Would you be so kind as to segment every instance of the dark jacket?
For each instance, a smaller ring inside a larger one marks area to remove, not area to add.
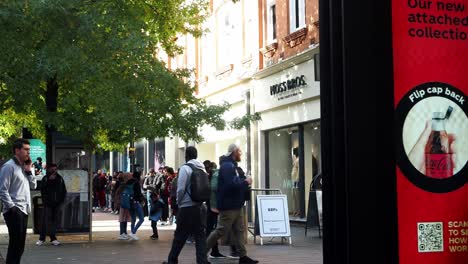
[[[64,202],[67,194],[66,186],[62,176],[57,174],[54,180],[49,179],[50,175],[46,174],[47,175],[43,177],[42,181],[41,194],[43,202],[46,206],[51,206],[53,207],[58,206]]]
[[[145,200],[142,194],[140,183],[136,178],[130,178],[125,185],[132,185],[133,183],[133,188],[134,192],[133,197],[134,201],[138,202],[142,202]]]
[[[217,206],[219,210],[230,210],[239,209],[243,207],[245,202],[245,194],[248,189],[248,184],[245,180],[240,178],[237,170],[238,164],[230,157],[222,157],[220,160],[220,166],[218,179],[217,202]]]

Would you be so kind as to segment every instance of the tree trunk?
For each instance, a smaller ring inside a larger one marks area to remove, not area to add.
[[[45,93],[46,102],[46,106],[47,112],[56,112],[57,110],[58,85],[56,78],[56,76],[52,77],[54,78],[49,78],[47,82],[47,89]],[[53,149],[53,133],[56,129],[50,124],[45,124],[46,134],[46,163],[53,162],[52,147]]]

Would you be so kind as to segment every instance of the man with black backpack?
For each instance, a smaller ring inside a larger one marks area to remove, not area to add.
[[[177,186],[177,202],[179,209],[177,217],[177,226],[175,232],[171,250],[168,257],[168,261],[162,264],[174,264],[178,263],[178,257],[185,244],[187,239],[190,234],[194,235],[196,246],[196,264],[204,264],[208,263],[206,253],[206,237],[205,233],[206,223],[206,208],[203,202],[209,200],[210,196],[210,189],[208,176],[202,163],[197,160],[197,149],[191,146],[186,148],[185,159],[187,163],[180,167],[179,172]]]

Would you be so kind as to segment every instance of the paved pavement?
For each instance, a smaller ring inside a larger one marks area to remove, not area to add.
[[[95,213],[93,223],[93,242],[88,243],[88,235],[78,235],[58,236],[63,243],[59,247],[53,246],[48,243],[40,247],[34,245],[39,236],[33,235],[30,229],[27,239],[25,252],[22,260],[22,264],[43,263],[51,264],[56,263],[97,263],[101,264],[108,263],[116,264],[141,263],[160,263],[166,259],[172,242],[174,226],[158,226],[160,238],[156,241],[150,240],[151,230],[149,221],[145,221],[138,233],[140,241],[117,241],[118,227],[117,216],[103,213]],[[304,227],[292,225],[293,245],[281,244],[281,238],[269,239],[264,239],[265,245],[261,246],[257,238],[257,244],[253,244],[253,238],[249,237],[249,244],[247,245],[248,255],[264,263],[274,264],[279,263],[299,263],[317,264],[322,263],[322,242],[316,230],[310,230],[306,238],[304,231]],[[187,244],[184,248],[178,262],[190,264],[195,263],[195,245]],[[4,226],[0,226],[0,254],[5,257],[8,244],[8,236]],[[221,261],[209,260],[213,263],[234,263],[227,260]],[[229,253],[229,247],[220,247],[223,253]]]

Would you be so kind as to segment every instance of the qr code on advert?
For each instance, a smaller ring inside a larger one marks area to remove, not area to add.
[[[423,222],[418,224],[418,252],[443,252],[443,222]]]

